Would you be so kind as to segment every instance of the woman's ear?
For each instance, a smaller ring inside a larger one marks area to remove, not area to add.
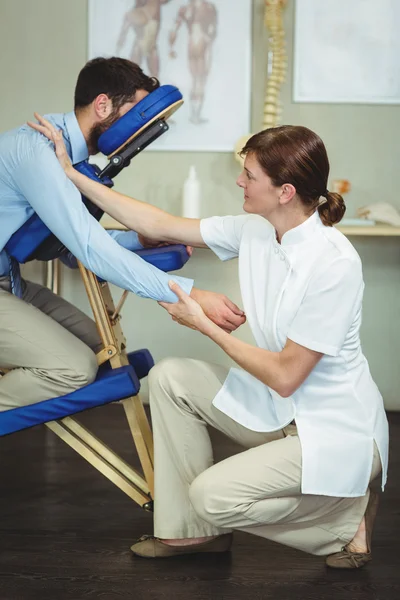
[[[291,201],[296,194],[296,189],[293,185],[288,183],[289,184],[284,184],[281,186],[281,190],[279,196],[279,200],[280,204],[284,205]]]

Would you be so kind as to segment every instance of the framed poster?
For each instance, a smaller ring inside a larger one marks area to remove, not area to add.
[[[252,0],[235,0],[233,9],[232,0],[112,0],[89,0],[89,59],[99,56],[119,56],[130,59],[139,64],[146,73],[157,77],[161,84],[171,84],[177,86],[183,94],[184,104],[169,121],[170,131],[150,146],[149,150],[204,151],[233,151],[236,141],[250,130],[251,70],[251,30]]]
[[[400,37],[398,33],[400,21],[400,1],[394,0],[296,0],[295,11],[294,67],[293,96],[294,102],[355,103],[373,103],[396,104],[400,103],[400,70],[398,64],[400,52]]]

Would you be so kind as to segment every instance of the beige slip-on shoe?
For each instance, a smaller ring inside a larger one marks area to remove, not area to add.
[[[329,567],[339,569],[352,569],[359,568],[363,566],[372,559],[371,548],[372,531],[377,511],[379,500],[379,496],[377,492],[370,490],[370,495],[365,514],[366,540],[367,544],[367,553],[359,553],[350,551],[347,545],[343,547],[342,551],[328,556],[326,560],[326,565]]]
[[[165,543],[153,536],[145,535],[140,538],[136,543],[131,546],[131,550],[135,555],[146,558],[165,558],[197,553],[220,553],[229,551],[232,541],[232,533],[218,536],[206,542],[184,546],[173,546]]]

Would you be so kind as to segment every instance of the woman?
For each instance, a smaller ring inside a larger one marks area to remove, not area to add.
[[[329,164],[324,144],[317,135],[305,127],[285,126],[263,131],[253,136],[243,149],[244,169],[236,182],[244,190],[244,215],[193,220],[176,217],[90,181],[73,169],[63,147],[62,136],[37,115],[41,125],[31,125],[53,140],[63,169],[80,191],[113,217],[146,237],[162,242],[178,241],[188,245],[211,248],[223,261],[239,256],[239,276],[244,307],[257,347],[239,341],[211,322],[197,303],[171,282],[179,301],[171,305],[161,303],[177,322],[195,329],[216,342],[242,369],[230,369],[191,359],[169,359],[161,362],[150,372],[149,385],[155,448],[155,537],[145,536],[131,547],[136,555],[164,557],[197,552],[219,552],[229,550],[232,529],[243,530],[314,554],[327,555],[327,566],[338,568],[359,568],[371,559],[371,533],[377,507],[377,495],[369,489],[369,483],[382,469],[382,488],[386,480],[388,448],[388,426],[381,396],[373,380],[361,349],[359,335],[364,284],[360,259],[352,245],[333,225],[339,222],[346,210],[342,197],[327,190]],[[215,465],[206,425],[213,425],[248,449]]]

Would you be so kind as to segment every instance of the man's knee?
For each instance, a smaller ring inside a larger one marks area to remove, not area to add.
[[[92,350],[89,347],[83,346],[82,350],[75,358],[74,364],[64,373],[65,383],[73,388],[71,391],[74,391],[92,383],[96,377],[98,369],[98,365],[96,356]]]

